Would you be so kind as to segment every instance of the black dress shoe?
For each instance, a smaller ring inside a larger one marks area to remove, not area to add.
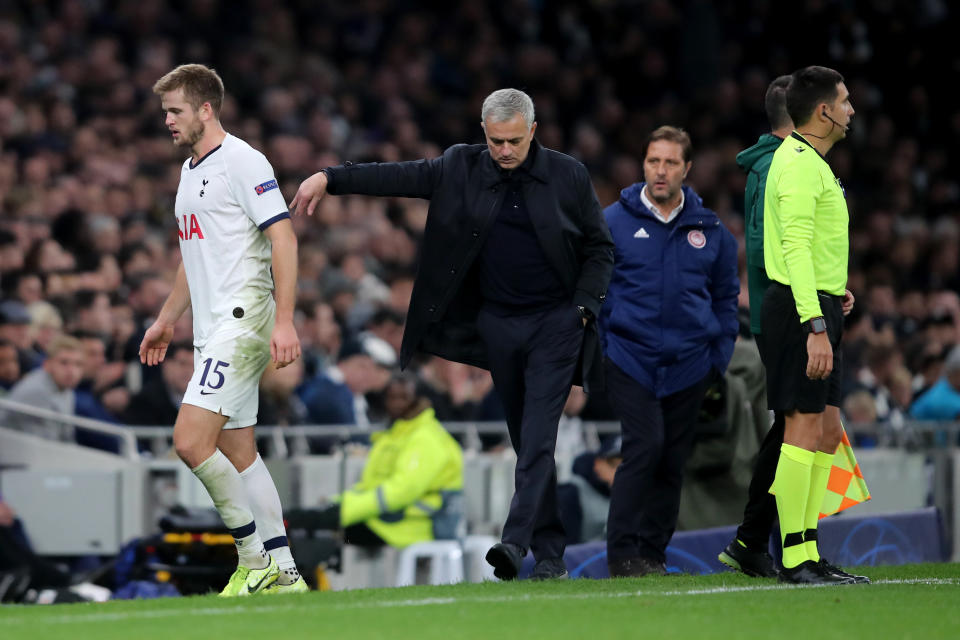
[[[526,551],[517,545],[509,543],[498,543],[491,547],[488,551],[485,557],[486,562],[494,568],[494,576],[501,580],[511,580],[516,579],[524,556],[526,555]]]
[[[667,571],[664,563],[647,557],[637,556],[638,557],[624,558],[608,559],[608,567],[611,578],[622,577],[640,577],[648,575],[666,575]]]
[[[784,583],[795,584],[828,585],[854,584],[853,578],[845,578],[822,570],[818,563],[808,560],[792,568],[783,567],[779,573],[779,580]]]
[[[853,579],[854,583],[859,584],[870,584],[870,580],[868,577],[860,575],[852,574],[835,565],[832,564],[824,558],[820,557],[819,566],[823,572],[828,573],[847,578]]]
[[[771,555],[765,551],[755,551],[743,546],[735,539],[719,554],[718,559],[726,565],[751,577],[776,578],[778,573]]]
[[[539,580],[564,579],[568,577],[568,573],[566,567],[562,558],[550,558],[537,561],[530,576],[530,580]]]

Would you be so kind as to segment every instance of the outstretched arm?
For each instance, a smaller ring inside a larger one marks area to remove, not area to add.
[[[325,171],[319,171],[303,181],[293,199],[289,204],[289,209],[294,216],[306,212],[306,214],[312,216],[316,208],[320,201],[326,193],[328,181]]]
[[[326,193],[336,195],[355,194],[375,196],[408,197],[430,199],[442,173],[443,157],[406,162],[349,164],[329,168],[312,175],[301,184],[289,208],[296,216],[305,212],[312,216],[318,203]]]

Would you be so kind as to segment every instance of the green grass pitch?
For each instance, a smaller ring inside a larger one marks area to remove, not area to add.
[[[861,568],[875,580],[873,585],[833,587],[790,587],[730,573],[705,576],[674,576],[634,579],[470,584],[256,597],[226,600],[212,596],[89,604],[0,607],[0,640],[56,638],[75,640],[201,639],[396,638],[455,640],[475,638],[512,640],[547,639],[677,638],[682,639],[719,638],[877,639],[910,638],[921,640],[960,639],[960,564],[926,564],[905,566]]]

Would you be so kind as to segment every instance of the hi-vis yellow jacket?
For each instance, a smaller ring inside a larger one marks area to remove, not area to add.
[[[391,546],[402,547],[415,543],[434,539],[434,521],[449,510],[450,503],[461,501],[463,485],[463,460],[461,447],[436,419],[433,409],[428,408],[412,419],[395,421],[388,430],[371,434],[372,446],[360,481],[341,496],[341,525],[345,527],[362,522]]]

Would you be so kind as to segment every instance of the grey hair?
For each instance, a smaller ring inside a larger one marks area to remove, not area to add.
[[[508,88],[495,91],[484,100],[481,112],[482,122],[486,122],[488,118],[495,122],[502,122],[512,119],[517,112],[522,116],[528,128],[532,127],[535,115],[533,101],[525,92],[516,89]]]

